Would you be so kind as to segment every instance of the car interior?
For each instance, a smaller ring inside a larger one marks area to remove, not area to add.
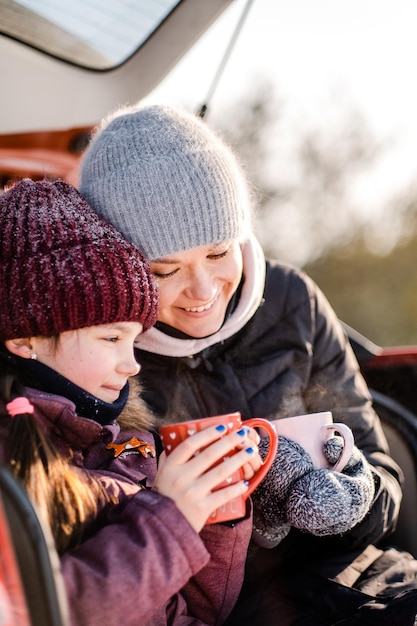
[[[19,616],[19,626],[64,626],[68,625],[68,610],[58,557],[49,527],[43,523],[22,486],[6,467],[0,466],[0,551],[3,560],[1,581],[11,599],[15,613]],[[15,574],[14,579],[10,580],[11,573]]]

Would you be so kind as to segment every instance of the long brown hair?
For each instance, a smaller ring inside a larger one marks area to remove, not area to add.
[[[12,473],[20,479],[37,508],[51,528],[58,552],[61,553],[79,542],[86,523],[96,517],[100,505],[110,500],[101,484],[92,478],[88,473],[69,464],[68,460],[58,453],[32,415],[28,412],[15,415],[4,421],[6,425],[6,461],[10,466]],[[26,398],[27,394],[19,379],[18,374],[10,363],[5,360],[3,350],[0,350],[0,400],[7,405],[17,398]]]

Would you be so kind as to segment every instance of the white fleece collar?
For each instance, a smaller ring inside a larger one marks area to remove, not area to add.
[[[141,335],[135,343],[135,347],[145,351],[161,355],[175,357],[183,357],[195,355],[205,349],[230,337],[236,333],[253,317],[261,302],[263,294],[265,281],[265,258],[261,247],[255,236],[251,235],[249,239],[242,244],[244,282],[240,299],[236,308],[217,333],[204,338],[197,338],[183,339],[172,337],[153,327]]]

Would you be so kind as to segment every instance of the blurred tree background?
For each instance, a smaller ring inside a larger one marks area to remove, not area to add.
[[[417,262],[417,176],[393,197],[382,196],[376,209],[370,210],[361,191],[368,173],[390,152],[390,139],[375,139],[367,119],[341,98],[335,97],[333,118],[324,115],[321,125],[312,127],[299,122],[292,123],[284,102],[273,94],[271,86],[260,82],[252,91],[254,95],[242,101],[233,103],[225,110],[209,112],[207,123],[222,132],[237,150],[254,188],[258,204],[257,232],[266,254],[303,268],[320,286],[342,320],[375,343],[383,346],[417,344],[417,274],[414,267]]]

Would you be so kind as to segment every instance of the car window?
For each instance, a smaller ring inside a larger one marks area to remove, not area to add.
[[[92,70],[109,70],[122,64],[145,42],[179,3],[177,0],[0,0],[0,32],[60,59]]]

